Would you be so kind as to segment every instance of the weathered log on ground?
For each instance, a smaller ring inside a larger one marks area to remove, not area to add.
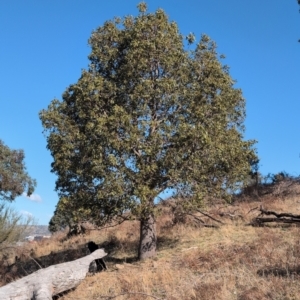
[[[280,218],[261,218],[257,217],[254,221],[255,222],[258,224],[269,223],[277,223],[294,224],[298,224],[300,223],[300,219],[296,219]]]
[[[0,300],[52,300],[52,297],[58,294],[76,287],[85,278],[89,268],[90,263],[107,255],[102,248],[84,257],[73,261],[51,266],[40,270],[30,275],[8,284],[0,288]]]
[[[277,213],[273,211],[264,210],[262,206],[261,205],[259,210],[261,213],[261,215],[273,215],[277,217],[277,218],[288,217],[296,219],[300,219],[300,215],[296,215],[289,213]]]
[[[263,225],[267,223],[288,224],[295,224],[300,225],[300,215],[297,215],[289,213],[277,213],[273,211],[269,211],[264,209],[261,205],[259,209],[260,215],[252,220],[248,225],[255,226],[265,226]],[[263,217],[264,215],[271,216],[276,216],[274,217]]]

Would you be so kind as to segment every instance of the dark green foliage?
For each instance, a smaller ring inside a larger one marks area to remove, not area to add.
[[[266,183],[274,185],[284,181],[299,181],[299,177],[296,177],[284,171],[282,171],[275,174],[268,174],[265,179]]]
[[[51,219],[50,219],[48,228],[51,233],[53,233],[64,229],[70,225],[70,216],[67,215],[67,211],[63,212],[62,212],[57,209],[54,212],[54,214]]]
[[[189,198],[188,207],[202,205],[204,199],[216,197],[228,197],[240,187],[250,170],[250,161],[256,158],[255,152],[252,148],[254,141],[243,141],[243,123],[245,115],[245,102],[240,89],[234,88],[234,82],[229,74],[229,68],[220,63],[216,50],[216,44],[204,34],[194,51],[186,51],[183,44],[184,38],[180,33],[175,22],[171,22],[161,8],[154,13],[146,13],[145,2],[139,5],[140,14],[135,18],[131,16],[107,22],[92,33],[89,42],[91,49],[89,70],[84,70],[78,82],[69,86],[63,95],[63,101],[54,99],[46,110],[41,111],[40,115],[47,138],[48,148],[53,156],[52,171],[57,174],[56,188],[61,198],[66,197],[74,210],[82,209],[98,224],[111,220],[114,216],[129,212],[141,220],[142,227],[153,223],[155,212],[155,200],[166,190],[172,190],[175,198]],[[191,34],[187,36],[189,44],[194,41],[195,37]]]
[[[24,152],[21,150],[13,150],[8,147],[0,139],[0,217],[0,242],[1,246],[6,243],[15,242],[19,240],[30,225],[33,225],[34,220],[30,217],[24,217],[2,203],[4,200],[13,201],[16,197],[22,195],[25,191],[29,197],[33,193],[36,182],[27,174],[24,162]]]
[[[56,207],[54,214],[49,223],[49,231],[53,233],[54,232],[65,229],[67,227],[71,228],[78,224],[82,222],[88,221],[93,218],[93,211],[89,208],[84,208],[84,204],[79,209],[78,204],[66,197],[61,197]]]
[[[26,191],[28,196],[32,194],[36,185],[36,181],[29,177],[28,173],[26,172],[26,168],[24,162],[24,154],[23,150],[12,150],[8,147],[0,139],[0,200],[5,200],[12,201],[18,196],[22,195],[22,193]]]

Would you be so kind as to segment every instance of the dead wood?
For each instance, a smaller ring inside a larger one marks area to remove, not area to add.
[[[198,217],[191,213],[182,213],[182,215],[184,215],[192,217],[195,221],[200,223],[200,226],[210,228],[219,228],[219,226],[211,224],[207,224],[202,220]]]
[[[288,217],[294,218],[296,219],[300,219],[300,215],[297,215],[289,213],[277,213],[273,211],[264,210],[262,206],[261,205],[259,210],[261,213],[261,215],[273,215],[277,217],[277,218]]]
[[[300,223],[300,219],[296,219],[280,218],[260,218],[258,217],[254,220],[258,223],[266,223],[270,222],[283,223],[291,223],[289,224],[296,223]]]
[[[250,209],[248,213],[246,214],[250,214],[249,213],[258,209],[258,207],[253,207],[255,208]]]
[[[255,218],[248,224],[246,225],[257,226],[264,226],[264,224],[268,223],[289,224],[300,224],[300,215],[298,215],[290,213],[278,213],[273,211],[265,210],[261,205],[259,209],[260,215]],[[264,215],[269,216],[276,216],[274,217],[263,217]]]
[[[196,209],[196,211],[213,220],[214,221],[215,221],[223,225],[225,224],[221,221],[213,217],[207,213],[204,212],[198,209]]]
[[[89,255],[73,261],[54,265],[44,269],[41,269],[33,273],[14,282],[8,284],[0,288],[0,300],[29,300],[33,299],[38,300],[52,300],[52,297],[65,291],[69,290],[78,286],[85,277],[88,272],[90,263],[95,260],[107,256],[103,249],[98,249]]]

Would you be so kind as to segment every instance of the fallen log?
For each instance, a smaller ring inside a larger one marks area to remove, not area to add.
[[[246,225],[257,226],[264,226],[264,224],[268,223],[272,223],[293,224],[300,224],[300,215],[297,215],[289,213],[278,213],[273,211],[265,210],[261,205],[259,209],[260,214],[259,216],[255,218],[248,224]],[[276,216],[274,217],[263,217],[264,215],[269,216]]]
[[[107,255],[102,248],[84,257],[73,261],[54,265],[44,269],[39,270],[14,282],[8,284],[0,288],[0,300],[52,300],[52,297],[63,292],[74,288],[79,285],[81,281],[85,278],[89,268],[90,263]]]
[[[257,217],[254,221],[255,222],[258,224],[266,223],[270,222],[271,223],[278,223],[295,224],[300,223],[300,219],[296,219],[280,218],[261,218]]]
[[[259,210],[261,213],[261,215],[273,215],[277,217],[277,218],[288,217],[295,219],[300,219],[300,215],[297,215],[289,213],[277,213],[273,211],[269,211],[264,209],[263,208],[261,205]]]

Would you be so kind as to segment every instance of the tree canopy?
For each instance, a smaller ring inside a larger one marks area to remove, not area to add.
[[[256,156],[253,147],[255,141],[245,141],[243,137],[245,112],[245,102],[241,90],[234,87],[235,81],[231,78],[228,67],[222,64],[216,50],[216,44],[205,34],[195,46],[189,46],[196,38],[191,34],[184,38],[175,22],[171,22],[163,10],[159,9],[154,13],[148,13],[145,2],[138,4],[140,14],[136,17],[129,16],[108,21],[93,32],[89,40],[91,48],[89,68],[83,71],[77,83],[70,85],[63,94],[62,101],[54,99],[46,110],[41,110],[40,115],[47,139],[48,148],[53,156],[52,171],[57,174],[56,188],[61,198],[68,199],[74,209],[85,207],[95,222],[101,223],[125,212],[137,217],[141,222],[141,236],[139,250],[139,259],[154,255],[156,248],[155,215],[156,203],[169,190],[175,199],[186,199],[186,209],[203,204],[203,201],[217,197],[226,197],[239,188],[250,170],[250,163]]]
[[[0,140],[0,200],[4,200],[13,201],[16,197],[22,195],[25,191],[29,197],[33,192],[37,182],[28,175],[24,161],[25,156],[23,150],[13,150],[4,144],[2,140]]]

